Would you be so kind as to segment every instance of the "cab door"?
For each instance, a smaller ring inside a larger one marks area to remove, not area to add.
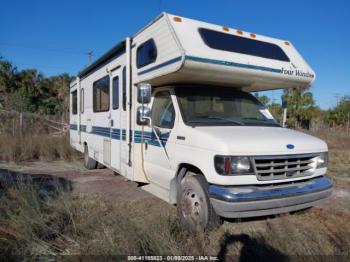
[[[112,92],[111,99],[110,124],[111,149],[110,151],[111,155],[111,167],[120,173],[121,167],[120,169],[121,155],[121,138],[122,140],[121,132],[122,134],[121,125],[121,106],[120,108],[121,100],[121,84],[122,78],[121,74],[121,70],[122,69],[118,68],[111,72],[111,94]]]
[[[172,155],[175,150],[175,134],[174,130],[175,124],[175,110],[172,96],[170,90],[161,90],[155,92],[151,107],[152,111],[152,127],[145,127],[143,135],[144,135],[143,151],[144,153],[144,170],[152,182],[165,188],[169,188],[171,178],[172,180],[173,174],[171,160]]]

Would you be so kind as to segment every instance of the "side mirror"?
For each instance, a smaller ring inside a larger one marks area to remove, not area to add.
[[[139,106],[137,109],[137,117],[136,121],[138,125],[144,126],[146,125],[150,125],[151,117],[151,109],[147,107],[143,106]]]
[[[145,83],[141,83],[137,85],[137,99],[138,103],[145,104],[146,104],[150,103],[151,99],[152,88],[150,84]]]

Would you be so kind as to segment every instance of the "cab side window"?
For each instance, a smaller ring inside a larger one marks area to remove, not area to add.
[[[153,101],[152,110],[152,124],[155,126],[162,128],[172,129],[174,125],[175,117],[175,112],[173,104],[171,98],[170,93],[167,91],[162,91],[157,93],[156,94]]]

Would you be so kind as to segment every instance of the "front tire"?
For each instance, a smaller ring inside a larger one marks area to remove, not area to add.
[[[89,146],[85,145],[84,150],[84,167],[87,169],[91,170],[96,168],[97,164],[97,163],[93,158],[89,157],[88,147]]]
[[[205,229],[211,230],[219,226],[221,222],[220,217],[216,213],[211,204],[207,191],[207,182],[203,176],[191,172],[187,172],[185,176],[181,181],[179,187],[179,191],[177,195],[177,212],[181,222],[184,228],[192,232]]]

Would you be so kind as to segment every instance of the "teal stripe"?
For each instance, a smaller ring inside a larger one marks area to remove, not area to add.
[[[110,132],[110,128],[103,127],[97,126],[92,126],[91,134],[107,137],[111,137],[112,139],[119,140],[126,140],[126,130],[124,129],[115,129],[117,128],[112,129],[112,135]],[[131,132],[131,136],[134,136],[134,142],[137,143],[148,142],[149,145],[158,146],[159,148],[160,144],[153,133],[153,132],[144,131],[138,130],[133,131],[135,132]],[[162,144],[165,146],[170,135],[170,131],[169,133],[162,134],[160,138]],[[70,129],[73,130],[77,130],[77,125],[75,124],[70,124]],[[80,125],[80,128],[82,132],[86,132],[86,125]]]
[[[267,67],[252,65],[244,64],[233,62],[204,58],[192,56],[186,56],[185,59],[191,61],[204,63],[215,64],[233,67],[237,67],[241,68],[258,70],[272,72],[276,73],[280,73],[282,72],[281,69],[278,69]]]
[[[150,68],[140,72],[138,72],[138,75],[142,75],[150,72],[161,68],[174,63],[180,61],[181,61],[182,57],[180,56],[169,60],[165,62]]]
[[[211,59],[193,56],[185,56],[185,60],[204,63],[220,65],[248,69],[264,71],[276,73],[281,73],[282,71],[283,70],[279,69],[268,67],[253,65],[234,62],[221,60]],[[164,67],[177,62],[181,60],[181,56],[169,60],[165,62],[145,70],[138,73],[138,75],[142,75]]]

